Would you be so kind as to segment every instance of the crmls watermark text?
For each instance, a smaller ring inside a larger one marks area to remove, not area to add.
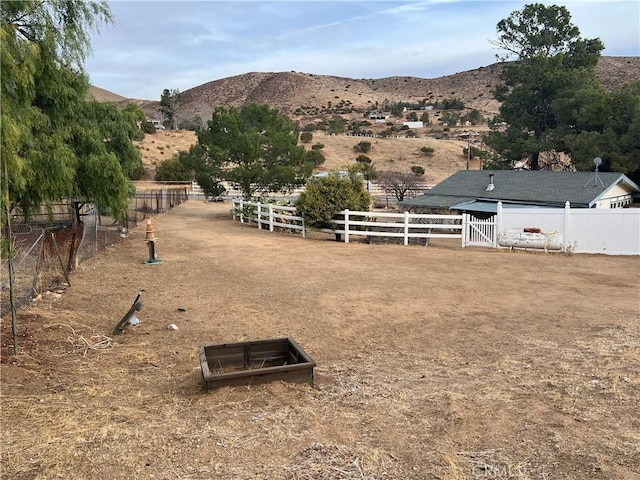
[[[471,474],[473,478],[500,479],[511,479],[526,478],[526,465],[519,464],[515,465],[490,465],[486,464],[484,465],[475,465],[472,467]]]

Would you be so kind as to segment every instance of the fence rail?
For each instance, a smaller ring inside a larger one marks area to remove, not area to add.
[[[444,215],[380,212],[351,211],[347,209],[340,212],[334,217],[333,222],[337,228],[320,228],[320,232],[334,234],[348,244],[352,236],[368,237],[383,237],[401,239],[404,245],[408,245],[411,239],[423,240],[427,244],[429,239],[434,238],[462,239],[464,215]],[[233,199],[233,219],[239,218],[241,222],[257,222],[258,229],[267,226],[271,232],[277,226],[307,236],[303,218],[294,214],[296,210],[295,207],[283,206],[258,202],[247,202],[241,199]]]

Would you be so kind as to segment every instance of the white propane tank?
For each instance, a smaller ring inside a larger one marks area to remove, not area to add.
[[[526,248],[550,250],[562,250],[563,246],[563,240],[561,235],[557,232],[536,232],[524,231],[533,229],[512,229],[504,231],[498,235],[498,245],[503,247],[518,248]]]

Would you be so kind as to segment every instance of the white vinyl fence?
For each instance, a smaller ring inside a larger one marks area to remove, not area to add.
[[[568,201],[564,208],[529,208],[505,209],[499,202],[497,218],[498,232],[533,227],[539,228],[544,232],[558,232],[563,237],[563,250],[578,253],[592,253],[623,255],[640,255],[640,209],[585,209],[581,208],[571,209]]]
[[[410,240],[423,239],[426,244],[430,238],[447,238],[462,239],[464,215],[435,215],[403,213],[375,212],[368,212],[344,210],[334,217],[335,229],[320,229],[321,232],[340,235],[347,244],[353,236],[368,237],[383,237],[399,239],[405,245],[409,244]],[[304,238],[306,232],[303,218],[295,215],[295,207],[287,207],[256,202],[247,202],[240,199],[233,199],[233,219],[239,218],[241,222],[250,221],[256,222],[259,228],[267,228],[271,231],[278,227],[300,232]]]
[[[640,255],[640,209],[571,209],[568,201],[564,208],[503,208],[502,203],[498,203],[497,215],[487,220],[478,219],[470,215],[452,215],[349,211],[344,209],[334,219],[337,229],[321,229],[322,232],[340,235],[347,244],[352,237],[384,237],[401,241],[404,245],[421,240],[427,245],[429,238],[448,238],[461,239],[461,246],[484,246],[498,249],[498,234],[511,230],[522,230],[528,227],[538,228],[543,232],[557,232],[562,238],[562,251],[578,253],[595,253],[621,255]],[[272,230],[277,226],[307,236],[303,218],[296,215],[296,208],[292,207],[233,199],[233,216],[241,221],[257,222],[258,228]]]
[[[241,223],[248,221],[252,221],[256,222],[259,229],[266,228],[273,233],[275,227],[285,228],[294,232],[300,232],[303,238],[307,237],[303,218],[295,215],[296,211],[295,207],[275,205],[270,203],[248,202],[241,199],[233,199],[232,202],[233,207],[232,211],[234,220],[238,217]]]

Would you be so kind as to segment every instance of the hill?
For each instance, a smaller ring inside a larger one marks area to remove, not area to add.
[[[324,113],[375,109],[389,103],[405,102],[410,103],[426,100],[459,99],[468,107],[476,109],[486,116],[492,116],[498,111],[499,105],[492,97],[491,90],[498,84],[502,63],[496,63],[491,65],[432,79],[398,76],[376,79],[359,79],[294,72],[249,73],[213,81],[188,89],[180,94],[177,115],[178,120],[192,119],[197,115],[206,120],[210,117],[215,106],[232,106],[239,107],[251,103],[266,103],[284,113],[303,122],[312,120],[315,116]],[[640,57],[601,57],[596,69],[598,77],[607,90],[611,90],[624,83],[640,79]],[[134,102],[141,106],[149,118],[159,118],[158,100],[127,99],[112,93],[116,97],[113,101]]]
[[[370,140],[373,147],[367,155],[371,158],[378,171],[398,170],[407,171],[414,165],[421,166],[426,170],[422,182],[433,185],[440,182],[458,170],[466,168],[466,157],[463,152],[466,142],[458,139],[449,140],[430,138],[365,138],[342,135],[327,135],[315,133],[313,143],[321,143],[325,146],[322,150],[326,160],[319,170],[342,170],[346,165],[354,163],[358,154],[353,147],[362,140]],[[142,180],[153,180],[157,166],[163,161],[170,158],[180,150],[187,150],[197,139],[194,132],[183,130],[170,131],[160,130],[154,134],[147,134],[142,141],[134,142],[141,152],[145,170]],[[424,146],[434,148],[433,156],[428,157],[422,154],[420,150]],[[471,159],[470,168],[479,170],[480,164],[477,159]],[[305,146],[310,149],[311,143]]]
[[[215,105],[240,107],[252,103],[266,103],[304,125],[323,119],[332,114],[339,114],[347,120],[363,119],[362,110],[382,110],[384,106],[398,102],[417,103],[426,99],[432,102],[457,98],[468,108],[478,109],[485,117],[492,117],[498,112],[499,103],[493,99],[491,92],[498,82],[502,64],[495,64],[434,79],[397,76],[379,79],[356,79],[296,72],[264,73],[254,72],[209,82],[182,92],[179,97],[176,116],[178,121],[192,119],[197,116],[204,120],[209,119]],[[433,136],[439,136],[437,128],[415,130],[421,139],[387,139],[377,138],[372,141],[373,150],[368,154],[379,170],[408,169],[412,165],[420,165],[426,169],[425,182],[437,183],[458,169],[466,167],[466,158],[462,152],[467,142],[456,137],[456,128],[451,129],[452,140],[436,140]],[[192,144],[196,140],[192,132],[165,132],[161,131],[139,143],[146,169],[145,178],[152,179],[158,163]],[[640,57],[601,57],[596,72],[607,91],[640,77]],[[317,132],[312,143],[323,142],[326,161],[322,169],[337,169],[355,160],[353,146],[362,139],[342,136],[319,136]],[[122,103],[134,102],[142,108],[149,119],[159,119],[158,101],[125,98],[94,86],[94,96],[100,100]],[[422,146],[434,148],[434,155],[428,158],[419,153]],[[471,168],[480,168],[479,162],[472,162]]]

